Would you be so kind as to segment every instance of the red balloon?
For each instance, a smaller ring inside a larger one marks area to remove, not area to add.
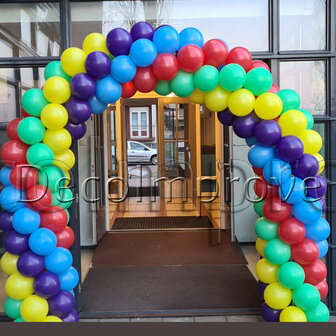
[[[137,91],[135,86],[133,82],[134,81],[129,81],[131,82],[123,83],[121,84],[122,90],[122,95],[120,95],[124,98],[129,98],[133,96],[136,92]]]
[[[63,247],[67,249],[71,249],[69,248],[73,245],[75,238],[75,236],[73,231],[70,227],[66,226],[63,230],[55,233],[57,240],[57,247]]]
[[[167,53],[162,53],[164,54],[159,54],[156,58],[152,66],[152,68],[153,72],[157,79],[165,81],[172,80],[177,74],[179,69],[179,65],[177,60],[176,58],[173,54]]]
[[[41,211],[45,211],[51,206],[52,200],[52,195],[49,189],[48,190],[45,186],[39,185],[35,185],[27,190],[26,199],[31,202],[26,203],[28,207],[37,209]]]
[[[192,73],[195,72],[203,65],[204,61],[204,54],[201,48],[195,45],[187,45],[183,47],[180,50],[177,55],[177,60],[181,69],[184,71]]]
[[[278,86],[277,85],[273,83],[269,91],[267,92],[276,93],[280,90]]]
[[[328,292],[328,285],[326,281],[324,280],[322,281],[315,285],[315,286],[318,290],[321,296],[321,300],[325,298],[327,296]]]
[[[253,166],[252,167],[253,170],[257,176],[263,176],[263,168],[257,168]]]
[[[16,118],[9,123],[7,127],[7,133],[8,137],[12,140],[20,140],[17,133],[17,129],[18,125],[23,118]]]
[[[290,216],[291,210],[291,205],[281,200],[280,197],[271,197],[273,198],[266,199],[266,201],[263,207],[263,213],[267,220],[272,221],[270,222],[280,223],[285,220]]]
[[[281,222],[279,226],[278,227],[278,233],[281,240],[287,244],[291,245],[292,244],[296,244],[302,241],[305,237],[306,230],[304,225],[294,217],[290,217],[285,220],[286,221]]]
[[[60,207],[55,206],[49,208],[44,212],[40,212],[40,226],[49,229],[54,232],[59,232],[64,230],[67,224],[67,213]]]
[[[278,187],[274,185],[269,184],[264,178],[265,177],[261,177],[257,179],[256,179],[254,183],[254,190],[257,196],[262,199],[267,199],[269,198],[278,196]]]
[[[133,82],[137,90],[141,92],[146,93],[153,91],[156,87],[157,83],[157,79],[154,74],[152,70],[152,67],[145,67],[141,68],[137,68],[137,71],[135,76],[133,80]]]
[[[252,57],[250,53],[246,48],[242,47],[237,47],[232,49],[231,49],[228,55],[226,62],[226,64],[235,63],[240,65],[244,68],[246,72],[251,69],[252,63]]]
[[[252,65],[250,70],[254,68],[259,68],[259,67],[267,69],[269,72],[270,70],[270,69],[268,65],[264,62],[260,60],[254,60],[256,61],[252,61]]]
[[[32,187],[38,183],[38,171],[34,168],[27,165],[16,165],[12,170],[10,174],[10,180],[13,186],[18,189],[21,190],[26,190]]]
[[[319,259],[318,259],[312,263],[307,264],[302,266],[305,272],[305,282],[314,285],[316,285],[321,282],[326,278],[327,274],[327,269],[325,264]]]
[[[318,259],[319,255],[319,251],[318,247],[315,242],[309,239],[305,238],[300,243],[291,245],[291,255],[294,260],[298,263],[302,265],[304,265],[315,262]]]
[[[32,116],[28,114],[23,108],[22,106],[21,108],[21,116],[24,117],[29,117]]]
[[[217,68],[223,64],[224,64],[228,56],[228,51],[226,46],[224,42],[220,40],[216,39],[213,39],[208,41],[204,44],[202,48],[204,55],[204,65],[211,65]]]
[[[26,158],[26,154],[29,147],[28,145],[19,140],[12,140],[7,142],[6,142],[1,149],[1,158],[2,160],[5,164],[13,167],[13,166],[21,164],[27,164]]]

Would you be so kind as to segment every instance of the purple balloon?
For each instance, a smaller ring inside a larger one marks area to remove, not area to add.
[[[322,207],[322,211],[325,212],[326,208],[326,203],[324,199],[322,198],[320,199],[319,200],[319,201]]]
[[[253,112],[243,117],[236,118],[233,123],[233,129],[237,136],[241,137],[242,138],[249,138],[254,136],[255,130],[256,127],[260,119],[258,118],[254,112]]]
[[[71,92],[73,96],[79,99],[86,100],[90,98],[95,95],[96,89],[96,83],[92,78],[92,77],[87,74],[83,73],[78,73],[71,79],[70,86]]]
[[[313,177],[308,177],[305,181],[307,193],[307,196],[317,199],[323,197],[326,192],[327,188],[327,185],[325,180],[322,176],[318,175]]]
[[[112,30],[108,33],[108,34],[106,38],[106,44],[109,51],[114,57],[121,55],[128,55],[130,50],[130,48],[133,42],[133,38],[129,32],[122,28],[117,28]]]
[[[77,140],[81,138],[85,135],[87,129],[85,123],[79,124],[75,124],[70,122],[69,121],[65,127],[68,131],[72,137],[72,138]]]
[[[292,174],[297,177],[301,178],[303,180],[307,177],[313,176],[317,175],[319,168],[319,164],[317,159],[313,156],[309,154],[303,154],[299,159],[292,162],[291,161]]]
[[[296,160],[298,160],[303,154],[304,150],[304,146],[301,140],[297,137],[295,136],[289,135],[281,138],[276,145],[276,152],[278,157],[283,160],[289,162]]]
[[[131,35],[133,39],[133,41],[143,38],[147,39],[152,40],[154,33],[154,28],[149,23],[145,22],[138,22],[132,27],[131,31]]]
[[[60,281],[58,276],[54,273],[48,271],[44,271],[44,272],[37,276],[34,282],[34,287],[35,293],[46,299],[48,299],[53,297],[60,292]]]
[[[280,316],[281,310],[277,310],[273,309],[270,307],[265,303],[263,303],[261,307],[261,314],[263,318],[266,322],[279,322],[279,318]]]
[[[74,308],[70,313],[70,314],[63,318],[62,319],[63,322],[79,322],[79,316],[76,310]]]
[[[281,138],[282,133],[281,128],[277,122],[273,120],[262,120],[262,121],[258,123],[255,129],[255,137],[257,141],[258,142],[263,145],[268,146],[274,146]]]
[[[231,113],[231,112],[228,108],[222,111],[217,113],[217,117],[219,121],[223,124],[227,126],[232,126],[234,121],[237,117]]]
[[[30,277],[35,277],[39,275],[44,269],[44,257],[36,254],[31,251],[25,251],[19,258],[17,262],[17,268],[20,273],[25,276]]]
[[[264,292],[266,288],[269,285],[259,280],[258,283],[258,290],[259,294],[263,299],[264,295]]]
[[[72,97],[66,102],[65,107],[67,110],[69,117],[69,121],[75,124],[80,124],[86,122],[90,117],[92,113],[91,104],[87,101],[78,99],[74,97]]]
[[[91,77],[99,79],[99,78],[103,78],[109,74],[110,73],[111,61],[109,57],[106,53],[99,51],[95,51],[88,54],[88,55],[85,62],[85,67],[87,72]]]
[[[5,248],[9,253],[17,255],[20,255],[28,250],[29,250],[29,235],[24,235],[17,232],[13,230],[13,231],[9,232],[5,238],[4,243]]]
[[[61,290],[58,294],[48,300],[49,306],[49,310],[50,314],[57,316],[61,318],[65,318],[74,310],[75,304],[75,299],[73,295],[67,291],[65,291]]]
[[[6,232],[8,232],[12,231],[13,227],[12,226],[13,213],[7,212],[8,211],[4,211],[0,213],[0,229]]]

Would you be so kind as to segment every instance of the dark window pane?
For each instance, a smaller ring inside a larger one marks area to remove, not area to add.
[[[325,147],[325,124],[323,123],[315,123],[313,127],[313,131],[314,130],[319,133],[322,139],[322,147],[320,151],[318,152],[324,157],[322,158],[326,159],[325,154],[326,156]]]

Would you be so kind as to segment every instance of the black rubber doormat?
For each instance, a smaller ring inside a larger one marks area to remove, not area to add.
[[[114,223],[112,230],[144,230],[167,229],[198,229],[205,228],[203,229],[214,228],[210,220],[207,216],[195,217],[197,216],[184,216],[180,217],[131,217],[117,218]]]

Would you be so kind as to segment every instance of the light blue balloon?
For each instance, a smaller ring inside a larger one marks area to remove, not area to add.
[[[180,35],[180,39],[179,50],[186,45],[195,45],[201,48],[203,48],[202,47],[204,43],[204,39],[201,33],[198,29],[191,27],[182,30],[179,35]]]
[[[107,108],[107,104],[100,102],[95,95],[88,100],[91,107],[92,113],[96,114],[100,114],[104,112]]]
[[[10,186],[12,185],[10,179],[10,174],[13,168],[7,165],[3,167],[0,172],[0,183],[4,186]]]
[[[164,53],[175,53],[179,47],[180,41],[180,37],[178,33],[173,27],[169,26],[166,25],[159,28],[155,31],[153,38],[153,42],[159,54]]]
[[[121,85],[110,76],[107,76],[103,78],[98,80],[96,84],[96,95],[97,99],[103,103],[108,104],[116,102],[120,97],[122,93],[122,90]]]
[[[251,147],[257,143],[256,139],[255,137],[252,137],[245,139],[246,143],[249,147]]]
[[[318,220],[322,215],[322,207],[319,201],[313,198],[309,197],[303,201],[292,206],[292,212],[296,219],[300,221],[304,224],[310,224]]]
[[[31,250],[35,253],[39,255],[46,256],[53,252],[56,248],[57,243],[57,239],[55,235],[51,230],[44,228],[39,228],[32,233],[29,238],[29,246]]]
[[[77,270],[73,267],[71,266],[69,269],[62,273],[58,275],[60,282],[61,286],[60,287],[61,290],[73,290],[73,288],[75,288],[78,283],[79,279],[79,276]]]
[[[122,55],[120,56],[115,57],[111,63],[111,75],[114,80],[120,83],[126,83],[130,81],[134,78],[135,75],[137,70],[136,66],[132,60],[129,56]]]
[[[12,224],[14,229],[18,232],[22,234],[30,234],[39,228],[40,224],[40,217],[39,213],[30,209],[26,207],[25,207],[18,210],[14,213],[13,218]]]
[[[137,39],[132,45],[130,49],[130,56],[132,60],[137,66],[142,67],[146,67],[151,65],[155,61],[157,54],[157,50],[155,44],[151,41],[147,39]]]
[[[306,235],[305,237],[312,240],[316,242],[319,242],[327,239],[330,233],[330,226],[328,222],[322,217],[316,221],[310,224],[306,225],[305,224],[306,231]]]
[[[25,203],[23,202],[25,199],[25,192],[23,192],[17,189],[12,186],[7,186],[1,191],[0,196],[0,204],[3,209],[9,212],[14,212],[20,209],[21,208],[25,207]]]
[[[271,184],[274,185],[279,185],[291,178],[291,167],[289,163],[279,159],[274,159],[270,161],[264,166],[263,173],[263,175],[266,181]]]
[[[249,161],[252,165],[253,166],[257,168],[264,168],[264,167],[267,163],[275,158],[275,149],[272,147],[265,146],[258,144],[254,144],[256,145],[252,146],[248,153],[248,157]]]
[[[328,244],[327,240],[322,240],[324,241],[316,242],[317,247],[318,245],[319,253],[319,259],[323,258],[327,253],[328,251]]]
[[[57,247],[54,251],[45,257],[45,268],[49,271],[58,274],[63,273],[69,269],[72,264],[73,260],[72,254],[71,254],[69,250],[62,247]]]
[[[288,203],[292,204],[296,204],[301,202],[305,200],[305,185],[303,181],[299,178],[292,176],[281,184],[279,187],[279,194],[282,200]]]

